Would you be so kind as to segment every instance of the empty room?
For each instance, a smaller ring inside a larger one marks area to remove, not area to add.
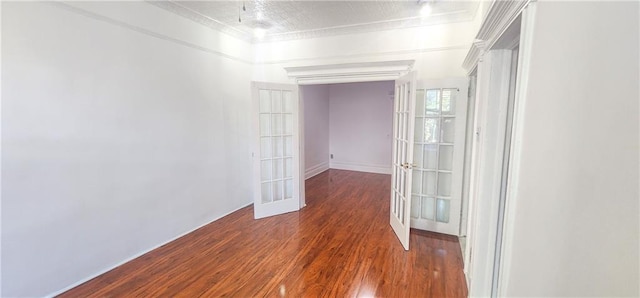
[[[640,3],[628,1],[506,1],[402,0],[394,1],[110,1],[0,2],[0,297],[154,297],[159,296],[244,297],[439,297],[560,296],[636,297],[640,295]]]

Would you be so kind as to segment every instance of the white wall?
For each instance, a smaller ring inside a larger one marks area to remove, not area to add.
[[[517,184],[510,209],[514,220],[506,225],[510,230],[505,251],[507,263],[504,273],[505,296],[639,296],[639,270],[639,117],[639,4],[635,2],[537,2],[524,111],[519,119],[521,143],[517,148],[517,170],[513,175]]]
[[[393,97],[394,81],[376,82],[337,84],[329,85],[330,143],[330,152],[334,157],[331,161],[331,168],[391,174]]]
[[[437,79],[452,77],[461,77],[467,75],[461,65],[480,25],[480,12],[473,21],[373,32],[340,35],[298,40],[270,42],[256,44],[253,50],[255,64],[253,68],[252,80],[263,81],[267,80],[284,83],[294,83],[287,76],[283,67],[363,62],[387,61],[392,60],[415,60],[414,69],[418,71],[418,80]]]
[[[2,296],[44,296],[58,291],[112,267],[251,202],[251,179],[247,179],[246,169],[250,169],[250,64],[245,62],[250,46],[145,3],[73,3],[79,10],[62,4],[2,2]]]
[[[329,169],[329,137],[330,133],[329,118],[329,85],[309,85],[299,87],[304,108],[304,151],[305,173],[305,179],[309,178]]]

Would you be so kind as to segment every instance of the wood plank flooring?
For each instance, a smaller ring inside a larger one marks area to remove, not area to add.
[[[411,250],[405,252],[389,226],[389,208],[390,176],[386,175],[337,170],[329,170],[306,181],[307,206],[300,211],[254,221],[252,206],[244,208],[110,271],[59,296],[62,297],[128,297],[132,296],[153,297],[218,297],[222,296],[245,297],[466,297],[467,290],[462,269],[462,258],[459,244],[456,237],[415,230],[411,230]]]

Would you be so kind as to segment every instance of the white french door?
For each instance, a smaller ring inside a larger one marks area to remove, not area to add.
[[[416,93],[415,113],[413,182],[411,188],[411,227],[419,229],[454,235],[459,235],[462,194],[462,185],[466,120],[466,83],[463,81],[447,88],[441,83],[426,87],[419,87]],[[464,86],[462,94],[458,86]]]
[[[300,206],[299,199],[300,175],[298,141],[299,134],[298,101],[298,85],[252,82],[254,137],[253,164],[254,188],[254,215],[256,219],[298,210]]]
[[[390,210],[390,223],[394,231],[405,249],[409,249],[410,220],[411,200],[413,145],[413,140],[415,96],[415,72],[411,72],[405,76],[398,79],[395,83],[394,113],[393,116],[393,154],[391,195]]]

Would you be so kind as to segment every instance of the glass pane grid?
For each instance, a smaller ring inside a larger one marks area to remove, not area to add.
[[[455,101],[457,89],[447,88],[417,90],[416,111],[416,119],[414,161],[414,183],[412,183],[412,201],[419,202],[416,209],[412,210],[412,216],[444,223],[449,223],[452,168],[454,147]]]
[[[259,109],[260,151],[262,202],[267,203],[288,199],[293,197],[293,116],[294,109],[292,95],[290,91],[282,90],[259,90]]]

